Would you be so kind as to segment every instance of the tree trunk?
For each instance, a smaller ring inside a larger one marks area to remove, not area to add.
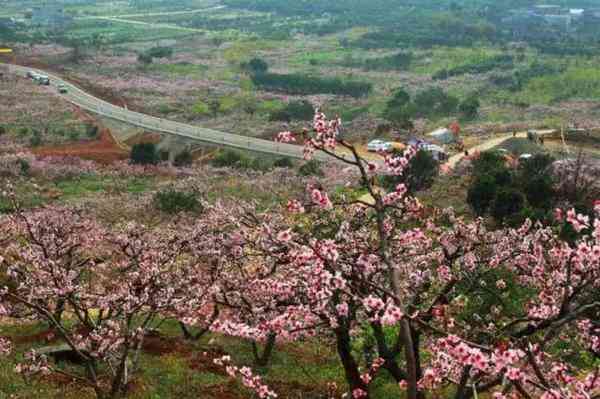
[[[350,397],[352,397],[352,392],[359,388],[367,394],[364,398],[369,399],[369,393],[368,386],[362,381],[358,365],[351,352],[351,342],[349,332],[346,327],[339,327],[336,331],[336,342],[338,354],[343,365],[347,382],[350,388]]]
[[[408,320],[405,317],[401,322],[402,333],[404,342],[404,349],[407,368],[407,381],[408,385],[407,394],[407,399],[419,399],[418,387],[417,384],[418,380],[417,361],[414,350],[414,346],[410,324]]]
[[[467,387],[467,384],[469,380],[469,375],[471,370],[471,366],[466,366],[463,370],[461,378],[455,395],[455,399],[470,399],[471,395],[470,397],[469,391],[470,392]]]
[[[255,364],[260,367],[264,367],[268,365],[273,351],[275,346],[276,340],[276,333],[269,333],[262,355],[259,353],[259,349],[256,341],[252,341],[252,346]]]
[[[196,333],[193,333],[184,322],[179,322],[180,329],[181,329],[185,339],[187,340],[194,341],[198,340],[204,336],[209,330],[209,327],[203,328]]]
[[[59,299],[56,304],[55,310],[54,311],[53,316],[57,323],[61,323],[62,316],[64,312],[65,308],[65,300],[63,299]]]

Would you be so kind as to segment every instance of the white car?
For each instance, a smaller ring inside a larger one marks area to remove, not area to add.
[[[373,152],[387,151],[391,151],[393,147],[391,143],[380,140],[372,140],[372,141],[368,143],[367,148],[368,151]]]

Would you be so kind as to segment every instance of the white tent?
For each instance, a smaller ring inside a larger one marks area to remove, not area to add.
[[[453,133],[447,128],[440,128],[428,134],[428,137],[432,140],[434,140],[438,142],[438,143],[445,144],[453,143],[455,141],[455,137]]]

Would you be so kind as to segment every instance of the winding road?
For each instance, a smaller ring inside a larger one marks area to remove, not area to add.
[[[21,75],[26,76],[28,71],[33,71],[48,76],[56,93],[66,100],[79,107],[93,113],[133,125],[150,131],[182,137],[194,141],[273,155],[289,157],[299,159],[303,158],[303,146],[275,142],[267,140],[223,132],[168,120],[132,111],[109,103],[87,93],[76,86],[57,76],[41,70],[10,64],[0,64],[8,67],[10,72]],[[512,137],[511,133],[489,139],[475,147],[467,149],[471,152],[476,151],[484,151],[495,147]],[[464,157],[464,153],[458,153],[448,160],[447,165],[452,169]],[[321,161],[330,161],[334,159],[325,154],[317,152],[314,157]],[[58,93],[58,85],[64,85],[67,89],[66,93]],[[539,136],[553,133],[552,129],[547,131],[538,131]],[[526,137],[526,132],[518,132],[517,137]]]
[[[112,104],[95,97],[55,75],[41,70],[10,64],[0,64],[8,67],[9,71],[26,77],[28,71],[32,71],[49,77],[51,85],[62,98],[79,107],[90,112],[152,131],[181,137],[199,142],[279,156],[303,159],[303,146],[275,142],[267,140],[223,132],[168,120],[132,111]],[[325,161],[333,159],[324,154],[318,153],[314,155],[318,160]],[[58,85],[65,85],[67,93],[58,93]]]

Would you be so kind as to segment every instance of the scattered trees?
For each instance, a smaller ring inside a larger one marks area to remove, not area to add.
[[[538,154],[529,159],[524,159],[520,161],[518,169],[512,171],[506,164],[506,160],[503,154],[497,151],[489,151],[481,154],[480,158],[473,162],[473,179],[468,192],[467,201],[477,215],[484,215],[489,212],[500,224],[505,222],[515,225],[521,223],[528,217],[538,220],[544,220],[550,218],[550,213],[556,201],[555,181],[552,170],[553,158],[546,154]]]
[[[370,83],[338,78],[330,78],[293,74],[261,73],[252,76],[252,81],[256,86],[265,90],[290,94],[300,94],[304,95],[317,94],[327,94],[346,95],[354,97],[363,97],[368,95],[372,90],[372,84]]]

